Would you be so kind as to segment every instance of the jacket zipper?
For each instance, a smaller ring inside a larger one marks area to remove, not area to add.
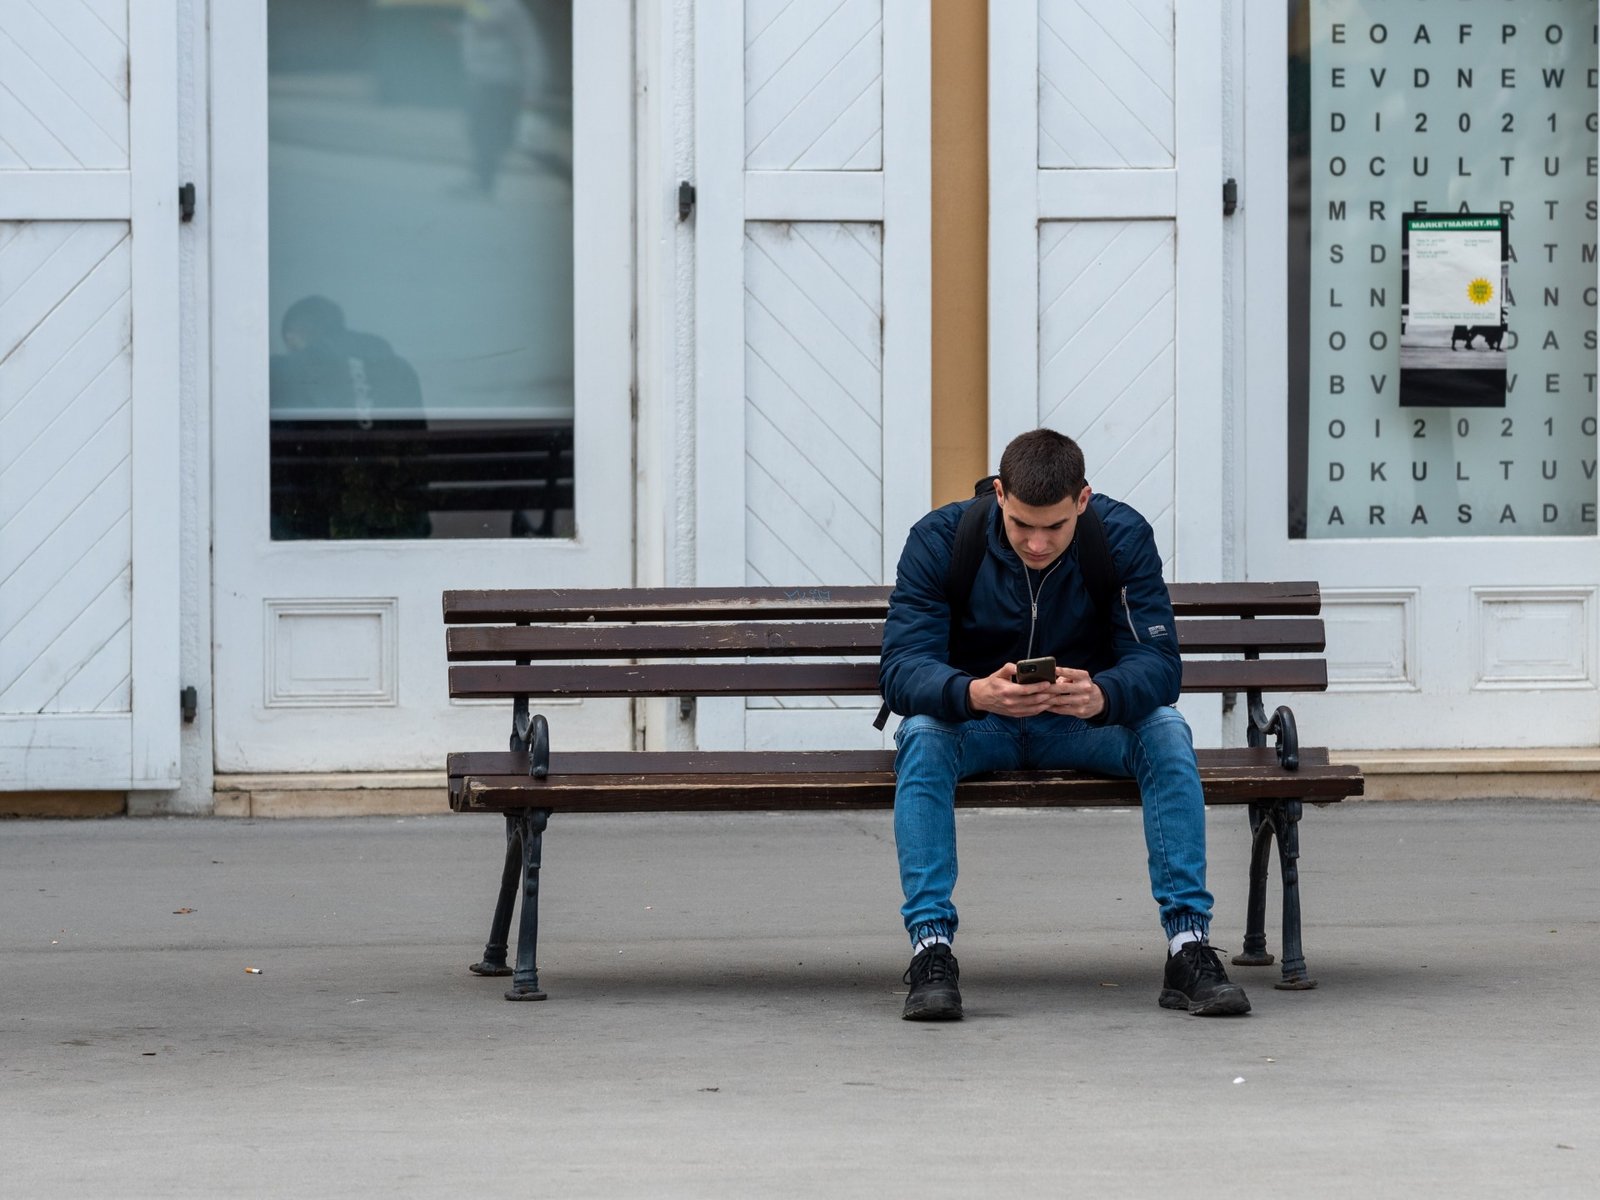
[[[1037,594],[1034,589],[1031,578],[1031,569],[1024,564],[1025,580],[1027,584],[1030,598],[1030,606],[1031,610],[1027,657],[1033,656],[1038,610],[1038,599],[1042,594],[1043,585],[1049,574],[1053,572],[1060,564],[1060,558],[1042,573]]]
[[[1127,588],[1125,585],[1120,588],[1120,593],[1127,623],[1131,633],[1134,637],[1136,642],[1142,643],[1132,620],[1130,607],[1127,596]]]

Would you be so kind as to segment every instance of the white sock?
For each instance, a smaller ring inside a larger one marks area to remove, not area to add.
[[[1203,942],[1207,939],[1194,930],[1184,930],[1173,936],[1169,942],[1169,954],[1175,955],[1183,946],[1191,942]]]
[[[939,944],[952,945],[949,937],[942,935],[934,935],[919,939],[914,946],[914,956],[921,953],[928,947]]]

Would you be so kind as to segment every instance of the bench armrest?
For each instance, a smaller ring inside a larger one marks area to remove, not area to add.
[[[548,777],[550,745],[548,722],[542,714],[529,714],[526,696],[514,700],[513,723],[513,732],[510,739],[510,750],[514,752],[526,752],[529,756],[531,777],[542,779]]]
[[[1297,725],[1292,710],[1286,706],[1278,706],[1270,719],[1266,717],[1261,692],[1251,691],[1249,695],[1249,720],[1248,741],[1251,746],[1265,746],[1268,737],[1275,738],[1278,761],[1285,770],[1296,771],[1299,765],[1299,751]]]

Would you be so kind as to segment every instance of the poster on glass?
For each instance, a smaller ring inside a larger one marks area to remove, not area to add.
[[[1506,353],[1516,344],[1506,321],[1506,299],[1509,276],[1507,218],[1500,214],[1443,214],[1413,213],[1404,215],[1402,239],[1402,301],[1400,357],[1400,403],[1402,407],[1505,407],[1507,395]]]

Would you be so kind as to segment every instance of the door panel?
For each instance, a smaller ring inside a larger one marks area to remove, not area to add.
[[[881,0],[848,0],[836,5],[801,5],[778,0],[749,0],[744,6],[745,165],[748,170],[881,170],[883,158],[884,5]]]
[[[1124,168],[1172,168],[1176,153],[1176,107],[1174,103],[1174,0],[1090,4],[1084,0],[1041,0],[1038,7],[1038,165],[1043,169]]]
[[[170,789],[178,784],[178,671],[176,320],[177,277],[175,19],[171,3],[85,5],[69,0],[48,9],[6,0],[0,10],[0,355],[0,764],[0,789]]]
[[[891,581],[905,531],[925,512],[929,490],[928,14],[924,7],[863,0],[816,7],[759,0],[701,0],[696,9],[696,267],[698,583],[821,586]],[[702,748],[882,746],[884,738],[870,724],[874,703],[862,697],[701,701],[695,729]],[[728,62],[744,62],[743,76],[725,69]]]
[[[748,582],[766,585],[824,580],[842,585],[877,582],[883,562],[882,479],[881,249],[876,225],[750,222],[746,231],[746,569]]]
[[[1176,267],[1173,221],[1041,221],[1039,240],[1039,424],[1065,430],[1082,428],[1080,439],[1096,486],[1135,506],[1152,525],[1168,572],[1172,569],[1176,540],[1174,506],[1176,423],[1175,389]]]
[[[994,466],[1009,439],[1036,426],[1054,427],[1080,441],[1095,490],[1132,504],[1151,522],[1169,581],[1216,579],[1222,569],[1221,410],[1220,15],[1213,5],[1144,0],[1089,5],[1078,0],[1020,0],[990,6],[990,317],[989,460]],[[1213,697],[1186,697],[1181,705],[1203,745],[1220,739],[1220,703]]]

